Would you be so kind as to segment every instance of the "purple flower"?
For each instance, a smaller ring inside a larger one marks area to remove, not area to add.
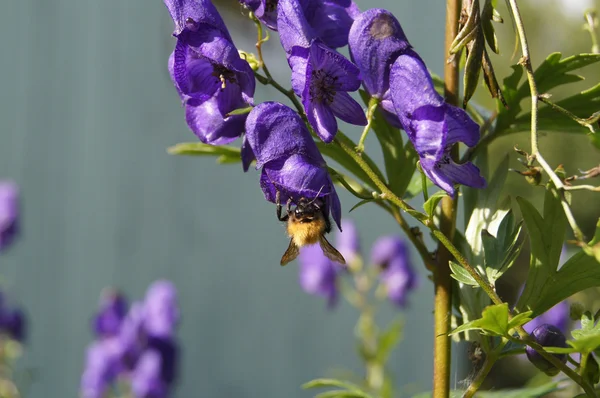
[[[93,321],[93,329],[98,337],[109,337],[118,334],[123,320],[127,314],[128,306],[127,300],[125,298],[121,293],[112,289],[109,289],[103,293],[100,303],[100,308]]]
[[[11,181],[0,181],[0,252],[9,247],[19,232],[19,190],[16,184]]]
[[[248,63],[241,58],[219,14],[209,0],[164,0],[175,23],[174,35],[177,39],[176,47],[169,60],[169,69],[171,76],[186,109],[186,119],[189,126],[202,142],[215,145],[227,144],[242,135],[245,117],[241,115],[226,117],[229,112],[253,103],[255,84],[254,75]]]
[[[27,324],[25,314],[19,309],[13,309],[9,310],[2,314],[1,325],[2,329],[12,338],[18,341],[22,342],[25,340],[27,329]]]
[[[548,324],[542,324],[532,331],[532,336],[537,343],[544,347],[567,347],[566,339],[563,333],[559,329],[552,325]],[[553,376],[558,374],[559,370],[551,363],[544,358],[536,351],[527,345],[526,350],[527,358],[539,369],[548,375]],[[552,354],[562,362],[566,364],[567,358],[567,354]]]
[[[319,245],[310,245],[302,248],[299,257],[300,264],[299,273],[300,284],[304,291],[310,294],[325,297],[328,301],[328,306],[331,308],[336,304],[338,296],[337,282],[337,275],[340,269],[340,265],[333,262],[324,255]]]
[[[341,205],[332,181],[326,168],[326,164],[309,132],[297,113],[285,105],[274,102],[266,102],[258,105],[250,113],[246,122],[246,138],[256,158],[256,168],[262,168],[260,183],[266,199],[271,202],[276,203],[276,192],[280,192],[280,199],[283,204],[291,197],[293,203],[298,203],[301,197],[309,199],[320,197],[324,198],[325,204],[325,215],[330,213],[336,223],[340,228],[341,214]]]
[[[569,318],[570,308],[567,301],[562,301],[544,313],[533,319],[531,321],[524,325],[524,329],[529,333],[538,327],[543,324],[551,324],[563,333],[566,333],[569,323]]]
[[[352,25],[349,35],[348,44],[352,61],[356,64],[360,71],[363,79],[363,86],[370,96],[380,99],[380,104],[384,115],[393,126],[402,127],[396,115],[391,99],[389,87],[389,74],[391,65],[400,54],[405,52],[411,47],[398,21],[389,11],[381,9],[370,9],[360,14]]]
[[[380,277],[381,281],[386,289],[388,297],[393,303],[401,307],[405,307],[407,303],[407,298],[408,292],[416,287],[417,276],[413,269],[408,255],[408,251],[403,240],[395,236],[380,237],[374,244],[371,253],[371,263],[380,267],[382,271]]]
[[[449,155],[453,143],[462,142],[469,146],[475,145],[479,138],[479,128],[462,109],[450,105],[436,92],[430,75],[424,63],[414,51],[409,50],[397,57],[392,66],[390,74],[390,90],[393,104],[399,119],[420,157],[421,166],[426,175],[437,185],[451,195],[455,193],[454,184],[460,184],[478,188],[486,187],[486,181],[479,173],[479,169],[471,163],[456,164]]]
[[[115,341],[110,339],[100,341],[96,341],[89,346],[86,353],[86,361],[84,370],[81,381],[81,394],[83,398],[101,398],[105,397],[110,385],[116,380],[117,376],[122,369],[119,349]]]
[[[350,219],[344,219],[342,222],[342,231],[337,233],[336,240],[336,248],[342,255],[348,264],[351,264],[360,254],[360,241],[355,224]]]
[[[168,396],[168,389],[166,384],[161,377],[161,357],[159,353],[153,350],[147,350],[142,356],[132,374],[132,383],[131,383],[133,394],[136,398],[163,398]]]
[[[313,40],[318,39],[331,48],[337,48],[345,46],[348,42],[348,33],[355,17],[359,14],[359,10],[352,0],[279,0],[277,7],[277,26],[279,31],[281,43],[286,53],[290,54],[295,46],[308,48]]]
[[[177,299],[177,293],[175,287],[172,282],[164,280],[160,280],[155,282],[148,288],[144,303],[144,326],[147,333],[152,336],[169,338],[173,336],[175,327],[179,319],[179,309]]]
[[[296,93],[301,96],[310,123],[319,137],[327,144],[333,140],[337,131],[337,117],[349,123],[357,125],[366,125],[367,121],[361,106],[347,92],[358,90],[361,84],[360,73],[357,67],[340,54],[328,48],[319,41],[313,41],[309,48],[295,47],[288,59],[292,72],[292,85]]]
[[[257,18],[261,22],[269,28],[276,31],[277,29],[277,6],[278,0],[239,0],[241,4],[245,5],[250,11],[252,11]]]

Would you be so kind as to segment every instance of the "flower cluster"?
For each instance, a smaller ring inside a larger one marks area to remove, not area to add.
[[[392,123],[404,129],[419,155],[422,168],[425,173],[433,182],[451,195],[455,193],[454,184],[461,184],[477,188],[484,188],[486,183],[479,173],[479,169],[471,163],[455,164],[450,155],[450,149],[456,142],[462,142],[469,146],[475,145],[479,139],[479,127],[463,110],[448,104],[436,91],[431,77],[423,61],[410,45],[398,21],[390,12],[380,9],[371,9],[363,13],[357,18],[350,31],[349,46],[352,57],[358,66],[363,76],[363,85],[371,96],[378,98]]]
[[[291,70],[291,85],[295,94],[300,97],[307,123],[317,136],[325,143],[333,142],[338,130],[338,119],[356,125],[368,125],[362,106],[349,93],[357,91],[362,84],[369,95],[376,99],[390,124],[404,129],[419,155],[422,169],[431,180],[450,194],[454,195],[456,183],[483,188],[486,183],[472,163],[456,164],[450,155],[450,148],[459,141],[471,147],[479,140],[479,128],[463,110],[450,105],[436,92],[430,75],[424,63],[409,43],[397,19],[386,10],[374,9],[361,12],[352,0],[239,0],[264,25],[273,30],[277,30]],[[241,154],[244,171],[256,159],[258,168],[262,167],[261,185],[267,200],[274,202],[276,191],[283,191],[282,200],[323,197],[338,224],[340,220],[340,205],[323,159],[313,142],[309,130],[295,112],[281,104],[271,102],[254,107],[255,76],[249,64],[239,54],[224,23],[210,0],[164,0],[174,22],[177,43],[169,61],[169,69],[174,83],[185,107],[188,125],[203,143],[214,145],[228,144],[245,133],[242,143]],[[350,49],[351,61],[335,50],[347,45]],[[255,108],[249,113],[232,110]]]
[[[169,281],[161,280],[153,283],[148,289],[143,302],[135,302],[129,307],[125,297],[113,290],[107,290],[101,299],[99,310],[91,325],[97,339],[87,349],[85,368],[81,380],[81,393],[83,398],[104,398],[108,390],[118,382],[128,384],[133,398],[159,398],[169,396],[169,390],[175,380],[178,348],[175,338],[175,331],[179,318],[179,310],[175,286]]]
[[[19,230],[19,190],[16,184],[11,181],[0,181],[0,252],[6,250],[14,240],[18,234]]]
[[[392,303],[400,307],[406,307],[408,293],[416,287],[417,276],[411,264],[406,246],[403,240],[396,236],[385,236],[379,238],[374,244],[371,250],[370,263],[378,269],[380,282],[385,291],[388,298]],[[301,287],[308,293],[327,298],[329,307],[334,306],[339,295],[339,279],[348,269],[332,261],[325,256],[317,245],[302,247],[299,258],[300,262],[299,278]],[[359,263],[363,262],[360,251],[360,242],[355,225],[345,218],[342,222],[343,232],[337,232],[336,246],[343,255],[349,265],[349,271],[360,267]]]

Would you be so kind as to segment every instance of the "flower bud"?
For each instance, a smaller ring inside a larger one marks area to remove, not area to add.
[[[537,343],[545,347],[567,347],[565,336],[558,328],[550,324],[542,324],[533,331],[532,336]],[[526,349],[526,354],[531,363],[548,375],[551,376],[558,374],[559,370],[551,363],[544,358],[536,351],[532,348],[528,346]],[[565,364],[567,359],[567,354],[551,354]]]

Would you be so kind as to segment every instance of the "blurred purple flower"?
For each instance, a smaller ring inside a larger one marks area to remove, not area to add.
[[[389,86],[389,74],[391,65],[400,54],[406,52],[411,47],[398,21],[389,11],[381,9],[370,9],[358,15],[351,28],[349,34],[348,44],[352,61],[358,66],[363,80],[363,86],[369,95],[381,100],[380,104],[384,115],[393,126],[401,127],[391,100]]]
[[[239,0],[241,4],[245,6],[251,11],[252,11],[259,21],[268,27],[268,28],[277,31],[277,0]]]
[[[336,236],[336,248],[346,260],[347,264],[351,264],[360,254],[360,239],[355,224],[349,219],[343,219],[341,224],[342,228],[342,231],[338,232]]]
[[[6,250],[11,244],[19,233],[19,191],[18,187],[14,182],[5,180],[0,182],[0,252]]]
[[[328,306],[331,308],[336,304],[338,296],[337,281],[337,275],[342,266],[333,262],[324,255],[319,245],[311,245],[301,248],[299,258],[300,263],[299,274],[300,286],[309,294],[325,297],[328,301]]]
[[[348,33],[355,17],[361,12],[352,0],[279,0],[277,7],[277,27],[279,31],[281,43],[286,53],[290,54],[294,46],[308,48],[313,40],[318,39],[331,48],[337,48],[345,46],[348,42]]]
[[[121,324],[127,313],[128,305],[126,298],[119,292],[112,289],[109,289],[102,294],[99,310],[94,319],[93,324],[93,329],[98,337],[109,337],[118,334]]]
[[[173,336],[175,327],[179,319],[179,310],[176,289],[172,282],[164,280],[160,280],[155,282],[148,288],[144,303],[144,326],[147,333],[152,336],[163,337],[169,338]]]
[[[295,47],[292,51],[288,61],[292,70],[292,85],[295,91],[302,99],[310,123],[317,134],[326,144],[333,140],[338,130],[336,116],[342,120],[355,125],[366,125],[367,121],[362,108],[348,93],[359,89],[361,83],[359,69],[342,55],[328,48],[319,41],[313,41],[308,48]]]
[[[10,337],[17,341],[22,342],[25,340],[27,331],[27,321],[25,315],[22,310],[18,309],[11,309],[7,310],[3,310],[1,322],[1,329],[5,331]]]
[[[380,267],[382,271],[380,276],[381,282],[385,287],[387,292],[388,298],[395,304],[401,307],[405,307],[407,303],[407,294],[416,287],[417,281],[417,275],[413,269],[411,264],[406,246],[403,240],[395,236],[380,237],[374,244],[371,253],[371,263]]]
[[[168,395],[168,387],[161,377],[161,357],[159,353],[153,350],[147,350],[141,357],[136,367],[132,373],[131,384],[133,395],[137,398],[166,398]]]
[[[437,185],[451,195],[455,193],[454,184],[460,184],[477,188],[484,188],[487,182],[479,173],[479,169],[470,162],[458,164],[453,161],[450,155],[451,146],[458,142],[463,142],[468,146],[474,146],[479,141],[479,126],[461,109],[448,104],[444,100],[435,90],[431,77],[424,63],[415,51],[409,50],[398,56],[392,66],[390,74],[390,88],[392,100],[397,116],[419,155],[424,173]]]
[[[566,333],[568,328],[570,319],[569,318],[570,308],[567,301],[562,301],[544,313],[533,319],[531,321],[524,325],[524,329],[529,333],[538,327],[543,324],[551,324],[563,333]]]
[[[117,376],[122,369],[119,347],[113,339],[106,339],[94,342],[87,348],[85,366],[81,381],[81,394],[82,398],[104,398],[111,384],[116,380]]]
[[[276,192],[280,192],[280,199],[283,204],[290,198],[297,204],[302,197],[312,199],[318,196],[324,198],[326,215],[330,213],[337,225],[341,228],[341,205],[332,181],[326,168],[326,164],[309,132],[297,113],[285,105],[274,102],[266,102],[258,105],[249,113],[246,125],[246,138],[256,158],[256,168],[262,168],[260,183],[266,199],[272,203],[276,203]]]
[[[202,142],[215,145],[227,144],[243,134],[245,115],[226,116],[229,112],[253,103],[255,81],[253,73],[249,65],[239,54],[217,10],[209,0],[164,0],[175,24],[175,30],[173,34],[177,39],[177,44],[169,60],[169,72],[186,109],[186,119],[189,126]]]

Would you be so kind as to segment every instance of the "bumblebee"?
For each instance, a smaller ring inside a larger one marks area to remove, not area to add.
[[[324,254],[331,260],[342,264],[346,263],[344,257],[328,241],[324,235],[331,231],[331,223],[328,216],[325,212],[325,204],[322,198],[317,197],[311,200],[304,198],[300,198],[293,209],[291,197],[287,202],[286,209],[286,213],[282,216],[282,206],[280,202],[280,192],[276,193],[277,216],[280,221],[287,222],[287,233],[291,239],[289,245],[280,262],[282,266],[295,259],[299,253],[299,249],[303,246],[319,243]]]

